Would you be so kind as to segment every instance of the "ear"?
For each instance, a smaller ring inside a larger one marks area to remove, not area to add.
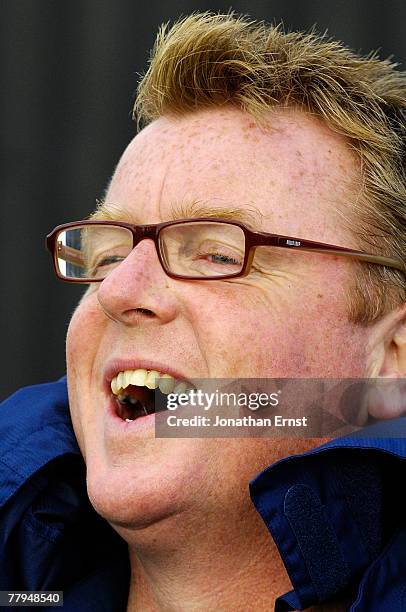
[[[376,419],[389,419],[399,417],[406,414],[406,303],[403,306],[390,313],[373,326],[370,337],[369,348],[369,362],[368,373],[369,377],[375,379],[371,382],[371,386],[368,396],[367,408],[370,416]]]

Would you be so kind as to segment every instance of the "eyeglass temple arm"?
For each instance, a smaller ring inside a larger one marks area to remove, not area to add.
[[[69,246],[63,244],[62,242],[58,241],[56,251],[56,255],[69,263],[83,267],[84,265],[84,258],[80,251]]]
[[[341,256],[351,258],[355,258],[362,261],[370,263],[377,264],[396,269],[406,275],[406,268],[402,264],[402,263],[392,258],[376,255],[354,251],[352,252],[348,252],[337,250],[327,250],[321,249],[316,252],[323,253],[332,253]]]
[[[278,247],[311,252],[315,252],[323,254],[331,254],[343,257],[346,257],[393,268],[398,270],[406,276],[406,269],[402,262],[392,258],[363,252],[333,245],[286,236],[272,235],[256,232],[256,238],[257,246],[263,245],[278,246]],[[259,242],[257,241],[260,236]]]
[[[301,250],[305,251],[329,254],[333,254],[344,257],[352,258],[371,263],[378,264],[396,269],[406,275],[406,269],[402,262],[395,259],[379,255],[371,254],[332,245],[299,239],[286,237],[278,237],[278,247]]]

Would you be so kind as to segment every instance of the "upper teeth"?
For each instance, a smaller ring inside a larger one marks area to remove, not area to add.
[[[178,394],[186,392],[189,387],[184,381],[180,381],[168,374],[153,370],[137,369],[135,370],[129,370],[121,371],[112,379],[111,384],[112,392],[116,395],[121,395],[123,391],[130,385],[139,386],[145,386],[150,389],[155,389],[159,387],[160,391],[165,394],[174,393]]]

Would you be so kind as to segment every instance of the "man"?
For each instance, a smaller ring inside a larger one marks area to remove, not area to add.
[[[67,373],[71,427],[64,381],[17,394],[2,407],[4,481],[1,518],[3,530],[2,589],[64,589],[66,610],[264,610],[277,609],[404,610],[406,605],[405,529],[395,492],[404,473],[405,443],[399,428],[363,439],[338,440],[298,458],[293,456],[319,446],[323,440],[290,438],[176,439],[154,438],[154,416],[129,412],[142,395],[160,373],[174,386],[197,378],[398,378],[406,375],[406,224],[404,154],[405,78],[390,63],[356,56],[337,43],[309,34],[288,33],[233,16],[192,15],[159,35],[149,69],[138,89],[136,116],[147,125],[128,146],[117,167],[103,201],[91,220],[116,222],[118,226],[66,226],[49,237],[59,277],[91,282],[72,318],[67,335]],[[370,403],[360,420],[399,418],[406,407],[384,399]],[[236,246],[243,232],[267,235],[252,260]],[[193,249],[196,220],[204,219],[204,247]],[[75,231],[82,235],[82,245],[71,251],[65,238]],[[217,233],[226,228],[230,239],[219,254]],[[117,249],[109,246],[114,231],[121,237]],[[150,227],[184,218],[186,226],[173,225]],[[259,474],[278,459],[289,458]],[[136,229],[119,223],[148,226]],[[170,250],[173,239],[180,251]]]

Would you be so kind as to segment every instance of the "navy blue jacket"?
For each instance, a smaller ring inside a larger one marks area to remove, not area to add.
[[[251,498],[275,540],[295,590],[278,598],[274,610],[303,610],[310,606],[342,596],[352,602],[348,609],[352,612],[406,612],[406,534],[405,489],[406,418],[365,429],[362,434],[337,439],[315,450],[279,461],[257,476],[250,484]],[[126,545],[106,522],[91,507],[86,492],[84,463],[75,439],[70,418],[65,378],[57,382],[22,389],[0,405],[0,590],[64,590],[64,612],[126,612],[130,572]]]

